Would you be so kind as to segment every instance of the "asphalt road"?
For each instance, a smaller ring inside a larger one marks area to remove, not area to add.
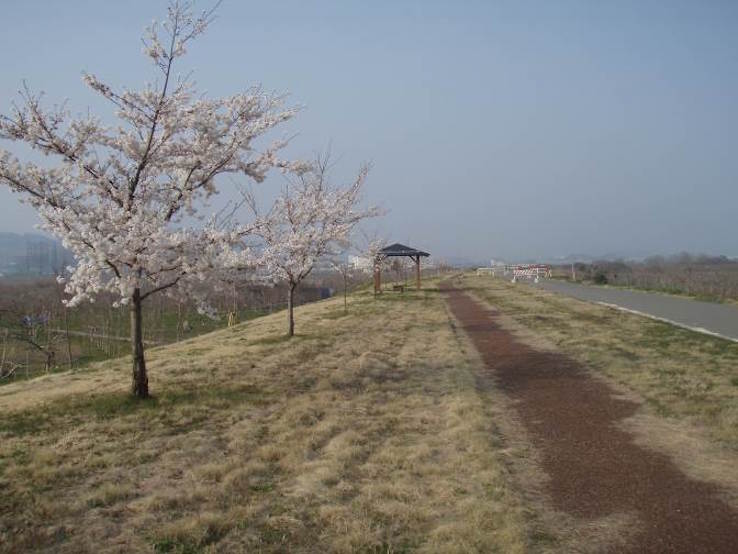
[[[738,306],[700,301],[662,294],[594,286],[581,285],[561,281],[542,279],[535,286],[583,300],[613,305],[623,309],[634,311],[699,331],[715,334],[738,341]]]

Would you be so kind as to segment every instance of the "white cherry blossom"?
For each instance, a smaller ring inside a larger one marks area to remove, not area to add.
[[[144,37],[144,53],[151,58],[160,77],[140,90],[116,89],[92,75],[84,75],[84,83],[111,102],[118,124],[106,125],[94,116],[73,117],[65,104],[45,108],[42,97],[24,85],[20,103],[0,119],[0,139],[21,143],[49,157],[48,163],[21,162],[9,151],[0,148],[0,182],[10,187],[39,212],[43,228],[59,237],[78,261],[65,283],[72,307],[106,290],[117,296],[116,304],[130,304],[133,359],[133,393],[142,397],[149,395],[141,333],[141,307],[145,300],[154,293],[197,295],[199,284],[226,267],[250,268],[258,260],[249,249],[237,247],[250,229],[243,227],[220,228],[213,224],[187,226],[215,190],[219,175],[239,174],[260,183],[271,168],[298,172],[300,166],[280,160],[277,153],[286,144],[281,140],[258,150],[253,141],[294,115],[296,110],[285,107],[282,96],[267,94],[257,87],[225,98],[209,99],[198,94],[188,78],[176,78],[173,68],[194,39],[205,31],[212,19],[212,10],[194,16],[190,3],[175,1],[169,7],[166,21],[149,26]]]

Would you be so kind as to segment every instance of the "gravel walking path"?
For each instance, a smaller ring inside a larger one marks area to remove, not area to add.
[[[629,550],[635,553],[738,553],[738,513],[720,499],[718,487],[691,479],[681,472],[668,457],[636,445],[633,436],[619,427],[618,423],[635,412],[639,404],[616,398],[612,389],[589,375],[584,367],[564,355],[536,350],[522,343],[495,322],[495,314],[462,291],[446,283],[445,288],[451,310],[482,356],[489,371],[503,392],[513,399],[520,418],[540,453],[543,469],[549,477],[548,492],[555,507],[584,521],[619,513],[636,513],[640,524]]]

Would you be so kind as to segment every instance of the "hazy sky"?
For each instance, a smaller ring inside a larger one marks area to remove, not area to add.
[[[182,70],[194,69],[200,88],[213,96],[235,92],[258,82],[267,90],[290,91],[292,102],[306,107],[290,127],[273,136],[297,132],[289,153],[304,156],[331,143],[340,160],[335,176],[348,178],[365,159],[374,162],[366,198],[391,210],[379,225],[388,238],[426,249],[438,256],[529,258],[581,253],[637,255],[685,250],[738,255],[738,2],[699,1],[451,1],[273,1],[224,0],[212,29],[194,44]],[[155,75],[139,50],[142,27],[165,12],[165,1],[1,0],[0,5],[0,110],[6,112],[24,78],[34,90],[45,90],[49,102],[69,98],[73,112],[106,109],[81,83],[81,71],[90,71],[112,84],[136,87]],[[31,231],[36,219],[4,189],[0,193],[0,231]],[[263,186],[279,186],[278,178]]]

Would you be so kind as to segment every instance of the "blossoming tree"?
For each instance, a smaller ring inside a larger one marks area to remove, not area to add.
[[[334,256],[330,261],[331,268],[337,272],[341,277],[343,289],[344,309],[344,313],[348,314],[348,299],[347,297],[349,281],[353,277],[355,269],[348,259],[346,252],[340,253],[339,251],[338,256]]]
[[[58,236],[78,259],[66,283],[70,306],[93,298],[101,290],[115,293],[118,304],[130,304],[133,364],[132,393],[140,398],[149,396],[144,352],[141,314],[144,301],[155,293],[191,294],[215,271],[230,264],[248,267],[249,250],[226,247],[242,240],[245,230],[233,227],[226,230],[217,225],[193,224],[206,199],[216,191],[216,179],[223,174],[242,174],[258,182],[272,166],[290,167],[276,157],[282,141],[257,151],[252,141],[294,115],[294,110],[284,108],[283,98],[254,89],[225,98],[207,99],[197,94],[188,78],[178,78],[173,69],[191,41],[203,33],[212,20],[213,11],[194,15],[190,4],[174,0],[163,23],[150,25],[144,37],[144,51],[160,74],[156,82],[137,91],[125,89],[117,91],[94,76],[85,74],[85,83],[113,105],[119,124],[110,126],[93,116],[73,117],[65,107],[43,108],[41,95],[33,95],[26,86],[21,93],[22,103],[0,119],[0,138],[24,144],[52,159],[52,163],[21,162],[8,151],[0,149],[0,181],[18,193],[39,212],[43,228]]]
[[[359,206],[361,192],[369,170],[368,166],[362,167],[356,179],[346,186],[331,185],[328,181],[328,155],[317,160],[309,169],[296,172],[294,179],[285,186],[267,214],[260,214],[253,196],[248,196],[248,203],[254,215],[254,234],[264,241],[263,264],[274,278],[287,283],[288,335],[294,336],[294,293],[298,286],[311,272],[320,258],[336,254],[338,249],[345,245],[356,225],[363,220],[381,214],[377,207],[363,208]]]

